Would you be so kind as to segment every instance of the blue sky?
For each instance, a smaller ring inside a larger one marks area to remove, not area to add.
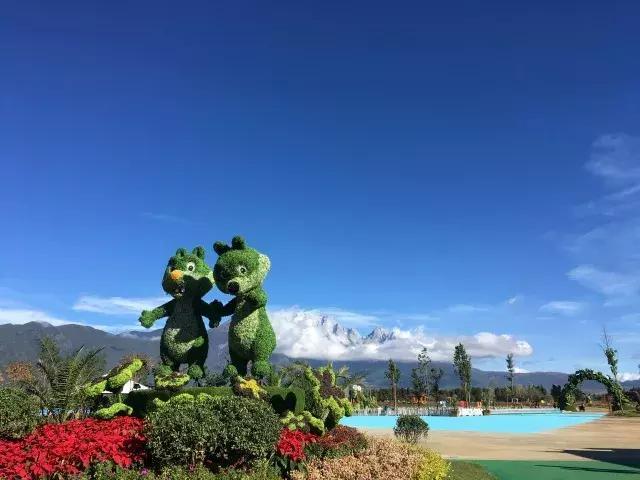
[[[240,234],[271,257],[273,267],[266,285],[272,307],[330,312],[342,323],[366,333],[378,325],[413,335],[419,327],[431,337],[452,339],[488,332],[528,343],[518,364],[526,370],[569,370],[585,366],[601,368],[600,331],[605,324],[619,349],[623,372],[637,373],[640,354],[640,32],[636,25],[640,7],[634,2],[529,2],[456,2],[445,5],[422,2],[280,2],[275,6],[259,2],[139,2],[129,4],[9,2],[0,19],[0,164],[2,169],[0,259],[0,322],[18,322],[33,318],[86,323],[116,329],[136,324],[135,310],[161,296],[160,277],[168,256],[180,246],[204,245],[212,258],[211,243]],[[504,347],[488,354],[477,359],[478,366],[502,369]]]

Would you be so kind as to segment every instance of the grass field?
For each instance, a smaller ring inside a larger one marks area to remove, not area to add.
[[[596,461],[498,461],[487,460],[473,462],[483,467],[494,476],[474,476],[471,472],[466,476],[452,476],[454,480],[490,479],[495,478],[501,480],[627,480],[640,479],[640,463],[635,467]]]

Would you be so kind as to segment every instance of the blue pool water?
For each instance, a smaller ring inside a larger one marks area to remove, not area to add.
[[[429,424],[430,429],[435,430],[460,431],[468,431],[494,433],[537,433],[587,423],[599,418],[604,414],[560,413],[551,413],[547,414],[510,414],[467,417],[426,416],[421,417]],[[354,416],[343,418],[340,423],[346,426],[358,428],[394,428],[397,416]]]

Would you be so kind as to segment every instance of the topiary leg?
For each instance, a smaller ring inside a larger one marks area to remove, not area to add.
[[[187,373],[191,379],[196,380],[196,381],[204,377],[205,372],[203,367],[199,365],[194,363],[194,364],[189,365],[187,372]]]
[[[271,366],[269,362],[265,360],[261,360],[259,361],[253,362],[251,370],[254,377],[259,379],[266,378],[270,375],[271,371]]]
[[[239,375],[244,377],[247,373],[247,362],[242,358],[230,350],[230,356],[231,362],[225,369],[223,373],[225,377],[229,378],[233,378]]]

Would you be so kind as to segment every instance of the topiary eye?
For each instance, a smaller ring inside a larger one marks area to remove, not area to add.
[[[188,262],[187,265],[187,270],[191,272],[193,272],[195,269],[195,263],[193,262]]]
[[[247,272],[247,268],[244,266],[242,265],[238,267],[238,271],[241,275],[245,275]]]

